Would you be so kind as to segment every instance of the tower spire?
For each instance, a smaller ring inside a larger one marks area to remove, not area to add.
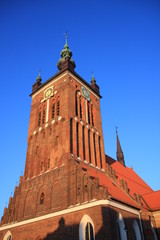
[[[76,66],[74,60],[70,57],[72,57],[72,52],[69,48],[67,41],[68,37],[66,32],[65,35],[66,40],[65,45],[60,54],[61,56],[61,57],[58,62],[57,65],[58,69],[60,70],[64,70],[68,68],[73,71],[74,71],[74,69]]]
[[[122,151],[119,139],[117,130],[117,126],[116,128],[116,132],[117,142],[117,161],[123,165],[125,168],[125,163],[124,158],[123,151]]]

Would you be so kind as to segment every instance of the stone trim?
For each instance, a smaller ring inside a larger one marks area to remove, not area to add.
[[[84,209],[98,206],[102,205],[106,205],[118,208],[134,214],[137,215],[139,215],[139,211],[134,209],[134,208],[126,206],[120,203],[111,201],[112,200],[98,200],[88,203],[77,206],[73,206],[67,209],[56,212],[49,214],[34,218],[26,220],[19,222],[17,222],[3,226],[0,227],[0,231],[13,228],[27,224],[28,224],[39,221],[63,215],[74,212],[79,211]]]

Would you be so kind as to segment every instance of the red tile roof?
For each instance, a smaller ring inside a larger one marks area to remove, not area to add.
[[[106,156],[106,162],[115,170],[117,178],[117,180],[120,184],[120,179],[122,179],[127,182],[128,187],[130,191],[131,196],[133,196],[134,193],[141,195],[142,197],[141,199],[143,203],[143,207],[153,210],[160,210],[160,190],[155,192],[152,189],[148,184],[141,179],[141,177],[136,174],[132,168],[125,167],[121,164],[108,156]]]
[[[107,188],[110,195],[111,195],[111,199],[114,199],[118,201],[129,205],[137,208],[140,209],[140,205],[134,200],[124,191],[113,181],[107,175],[101,171],[97,170],[94,168],[90,167],[85,164],[82,164],[83,167],[87,169],[87,171],[91,177],[94,177],[99,179],[99,185],[103,186]]]
[[[112,168],[116,171],[117,180],[120,184],[120,179],[122,179],[127,182],[128,187],[130,190],[131,195],[133,195],[135,193],[140,194],[140,195],[153,192],[153,190],[136,174],[132,168],[125,167],[121,164],[118,162],[116,161],[111,164]]]
[[[147,203],[152,210],[157,211],[155,210],[160,210],[160,190],[147,194],[145,194],[142,196],[143,198]]]

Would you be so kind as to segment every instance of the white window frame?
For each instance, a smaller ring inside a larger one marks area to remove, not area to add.
[[[3,240],[7,240],[10,235],[12,240],[12,235],[10,231],[8,231],[5,235],[3,239]]]
[[[81,240],[85,240],[85,230],[88,222],[89,223],[92,225],[93,229],[93,234],[94,240],[95,240],[95,231],[94,224],[91,218],[86,214],[85,214],[81,220],[79,228],[79,239]]]

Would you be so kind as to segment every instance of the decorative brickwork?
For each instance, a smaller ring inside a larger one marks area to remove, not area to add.
[[[57,64],[59,72],[44,83],[42,85],[40,74],[33,85],[31,97],[32,98],[30,119],[27,142],[28,142],[24,175],[20,177],[19,184],[15,188],[14,195],[9,200],[9,204],[4,210],[0,226],[0,240],[47,240],[54,239],[59,240],[78,239],[82,240],[127,239],[145,239],[147,240],[156,239],[156,234],[159,234],[160,225],[159,220],[160,212],[154,212],[150,207],[145,196],[140,195],[142,190],[146,194],[153,194],[153,190],[145,183],[130,169],[125,166],[124,158],[118,138],[117,147],[117,161],[105,155],[102,128],[100,108],[100,95],[99,88],[94,77],[92,75],[91,85],[86,82],[74,71],[75,64],[72,58],[72,53],[68,46],[66,37],[66,43],[61,53],[61,57]]]

